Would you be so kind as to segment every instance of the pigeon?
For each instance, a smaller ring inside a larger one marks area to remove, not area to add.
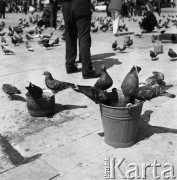
[[[47,34],[44,35],[40,34],[40,37],[45,38],[49,38],[49,39],[53,36],[53,32],[51,32],[50,35],[45,35]]]
[[[121,52],[123,52],[126,48],[126,44],[123,44],[119,46],[118,45],[117,50],[119,50]]]
[[[150,55],[152,60],[156,60],[157,58],[158,53],[157,55],[157,53],[151,50],[150,51]]]
[[[110,92],[111,100],[111,106],[116,107],[126,107],[125,98],[123,93],[122,90],[118,90],[117,88],[113,88],[111,94]]]
[[[58,37],[50,44],[54,45],[58,45],[59,43],[59,37]]]
[[[3,37],[2,36],[1,41],[4,46],[7,46],[8,45],[5,38]]]
[[[98,32],[98,25],[97,27],[91,30],[91,32],[95,33]]]
[[[173,59],[173,58],[177,58],[177,53],[175,52],[170,48],[168,52],[169,57]]]
[[[172,42],[176,42],[176,38],[174,34],[172,34],[171,38]]]
[[[12,96],[15,94],[21,94],[21,91],[19,90],[14,86],[10,84],[3,84],[2,89],[4,92],[5,93],[8,95],[9,99],[12,99]]]
[[[2,50],[6,55],[15,54],[13,51],[6,48],[2,45],[1,46]]]
[[[177,29],[177,22],[176,20],[172,26],[176,26]]]
[[[133,22],[137,22],[138,20],[139,19],[134,19],[133,17]]]
[[[32,37],[27,33],[25,36],[28,41],[32,40],[34,38]]]
[[[175,98],[176,96],[174,94],[166,93],[165,91],[169,89],[171,87],[173,87],[173,85],[169,85],[159,86],[156,85],[152,86],[147,85],[149,86],[145,86],[139,87],[137,88],[132,91],[132,94],[136,99],[145,101],[146,100],[150,100],[156,97],[161,96],[167,96],[171,98]]]
[[[55,44],[43,43],[43,45],[46,49],[46,50],[51,48],[49,47],[53,47],[54,45]]]
[[[156,79],[161,81],[164,80],[164,74],[160,72],[155,71],[151,72],[153,73],[156,78]]]
[[[0,33],[1,38],[3,36],[5,36],[6,32],[4,32]]]
[[[132,99],[131,93],[136,89],[139,87],[139,80],[138,73],[140,72],[141,68],[138,66],[133,66],[130,71],[126,76],[123,81],[121,85],[121,88],[125,98],[125,103],[131,103],[133,104],[135,99],[133,97]]]
[[[111,105],[111,98],[107,92],[100,89],[98,89],[94,87],[90,86],[86,86],[76,85],[76,88],[73,89],[77,92],[79,92],[85,95],[97,104],[100,104]]]
[[[110,77],[106,70],[106,68],[103,64],[102,68],[102,72],[100,77],[96,82],[94,86],[96,89],[107,90],[108,89],[112,86],[113,82],[112,78]]]
[[[128,28],[127,27],[123,28],[126,30],[124,31],[128,31]]]
[[[8,32],[8,36],[12,37],[14,35],[14,31],[10,32],[12,31]]]
[[[61,38],[64,42],[66,40],[66,36],[61,36]]]
[[[13,38],[19,43],[23,43],[23,38],[20,34],[16,36],[14,33]]]
[[[127,43],[126,41],[126,46],[130,47],[133,43],[133,39],[130,39]]]
[[[167,30],[164,30],[160,31],[160,34],[164,34],[166,31]]]
[[[38,44],[44,44],[44,43],[48,44],[50,40],[51,39],[45,38],[41,38],[38,42]]]
[[[143,34],[143,32],[139,32],[141,33],[137,33],[136,32],[135,37],[137,37],[141,38]]]
[[[9,28],[8,28],[10,32],[13,32],[13,30],[10,25]]]
[[[37,99],[42,98],[43,92],[42,88],[39,87],[35,85],[30,82],[29,87],[25,87],[28,91],[29,94],[32,98]]]
[[[156,36],[153,34],[151,37],[151,42],[154,43],[156,42]]]
[[[112,49],[115,50],[116,50],[117,46],[117,41],[115,39],[115,41],[112,45]]]
[[[25,32],[31,35],[33,35],[35,31],[33,30],[30,30],[28,31]]]
[[[153,73],[153,76],[150,77],[145,80],[145,83],[142,83],[146,85],[152,86],[156,84],[161,85],[159,86],[165,85],[165,82],[163,81],[164,79],[164,74],[160,72],[155,71],[151,72]]]
[[[23,29],[21,27],[17,26],[12,28],[14,29],[13,30],[18,34],[23,33]]]
[[[34,50],[31,45],[30,45],[28,41],[27,42],[26,40],[25,45],[29,52],[30,51],[34,51]]]
[[[53,78],[50,72],[46,71],[45,71],[43,75],[45,75],[45,83],[47,87],[53,91],[54,94],[55,92],[55,94],[59,92],[60,91],[64,90],[68,88],[75,88],[75,85],[72,83],[65,82],[63,81],[59,81]]]
[[[19,46],[19,45],[18,41],[13,37],[15,36],[11,37],[11,41],[15,46]]]

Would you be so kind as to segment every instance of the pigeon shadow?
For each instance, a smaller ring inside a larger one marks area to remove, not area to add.
[[[117,53],[122,53],[122,54],[126,53],[130,53],[126,51],[118,51],[115,53],[119,54]]]
[[[150,110],[146,110],[148,111],[145,111],[143,115],[141,116],[140,121],[139,128],[137,136],[137,141],[136,141],[137,143],[143,140],[145,140],[149,138],[150,137],[155,134],[170,133],[177,134],[177,129],[171,128],[162,127],[158,126],[153,126],[149,124],[151,114],[154,112]]]
[[[12,98],[12,100],[23,101],[21,102],[26,102],[26,99],[23,97],[19,95],[13,95]]]
[[[56,114],[65,110],[68,110],[82,108],[87,108],[87,106],[85,105],[80,106],[78,105],[67,105],[57,104],[56,102],[55,107],[55,113],[53,114]]]
[[[100,59],[102,59],[113,56],[116,54],[114,53],[103,53],[101,54],[92,55],[91,57],[92,61]]]
[[[177,61],[177,58],[173,58],[171,59],[169,60],[171,61]]]
[[[96,61],[92,61],[94,62],[92,63],[95,69],[99,71],[101,71],[101,65],[103,65],[103,63],[106,67],[106,69],[110,69],[109,68],[114,66],[115,65],[119,65],[123,63],[118,60],[119,59],[113,58],[104,58],[106,59],[101,59]]]
[[[156,61],[160,58],[156,57],[158,58],[153,58],[152,61]]]
[[[134,32],[124,32],[122,33],[121,33],[117,36],[121,36],[134,34]]]

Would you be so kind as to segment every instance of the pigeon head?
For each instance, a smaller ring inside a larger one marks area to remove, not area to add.
[[[130,71],[131,72],[135,72],[136,70],[138,74],[139,73],[141,69],[139,66],[135,66],[135,64]]]
[[[46,76],[44,77],[52,77],[51,73],[47,71],[46,71],[42,74]]]
[[[102,65],[102,69],[101,67],[103,73],[104,70],[105,72],[106,70],[106,69],[105,65]]]
[[[141,70],[141,67],[137,66],[136,67],[138,74]]]

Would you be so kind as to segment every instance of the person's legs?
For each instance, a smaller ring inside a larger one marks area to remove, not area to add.
[[[89,73],[93,68],[92,69],[91,58],[90,50],[91,44],[90,27],[90,21],[91,23],[90,15],[82,15],[84,16],[79,16],[77,19],[76,24],[78,31],[79,43],[80,51],[79,49],[80,55],[80,56],[82,64],[82,71],[83,75]]]
[[[53,20],[53,26],[56,30],[56,28],[57,24],[56,26],[57,16],[57,12],[54,11]]]
[[[77,55],[77,30],[76,26],[75,21],[73,18],[72,7],[72,2],[64,2],[63,5],[63,14],[65,23],[66,41],[66,64],[65,62],[67,72],[70,73],[76,71],[75,62]]]
[[[3,14],[3,19],[5,19],[5,10],[3,10],[2,16]]]
[[[53,5],[50,4],[50,26],[52,29],[53,25],[53,17],[54,19],[53,12],[54,14],[53,9]]]
[[[112,11],[111,14],[112,14],[113,22],[113,31],[114,35],[117,35],[118,33],[119,23],[120,15],[118,11]]]

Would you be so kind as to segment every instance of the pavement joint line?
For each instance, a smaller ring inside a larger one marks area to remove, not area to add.
[[[100,130],[101,129],[103,128],[100,128],[87,134],[80,137],[69,142],[70,143],[71,143],[85,137],[90,135]]]
[[[9,171],[16,168],[16,167],[20,167],[18,166],[14,166],[14,167],[7,169],[1,172],[0,171],[0,175]]]
[[[58,174],[54,176],[46,180],[51,180],[61,175],[62,174]]]
[[[82,138],[94,133],[95,132],[99,131],[99,130],[103,128],[100,128],[92,132],[82,136],[78,138],[68,142],[65,143],[67,144],[63,144],[57,147],[47,151],[48,152],[43,153],[46,154],[51,152],[49,151],[54,151],[59,148],[71,143],[76,141]]]

